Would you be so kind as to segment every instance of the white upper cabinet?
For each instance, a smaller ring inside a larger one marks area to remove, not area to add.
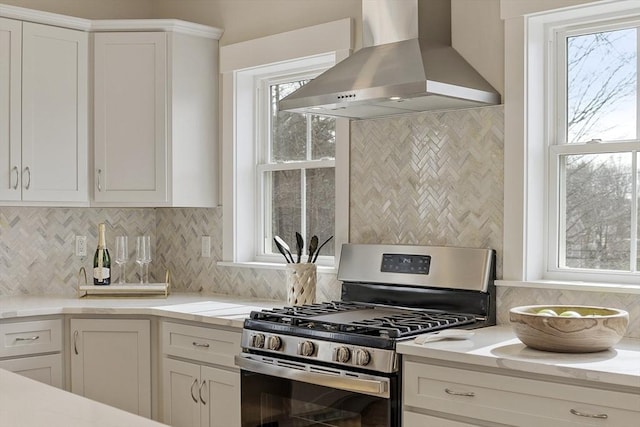
[[[218,205],[218,130],[217,126],[218,46],[219,30],[204,36],[174,31],[135,31],[119,32],[109,28],[110,32],[98,32],[94,34],[94,137],[93,204],[111,206],[159,206],[212,207]]]
[[[76,205],[88,202],[88,36],[87,32],[0,18],[0,134],[0,201],[33,202],[44,202],[57,205]]]
[[[166,140],[167,136],[166,116],[167,108],[167,33],[98,33],[94,35],[95,63],[95,80],[94,87],[95,107],[94,111],[95,175],[94,197],[96,201],[144,203],[163,202],[168,201]]]
[[[21,73],[22,22],[15,20],[0,18],[0,201],[21,200],[20,176],[21,172]]]
[[[0,205],[188,207],[213,207],[218,205],[218,41],[222,33],[221,29],[175,20],[88,20],[0,4]],[[92,54],[93,82],[88,77],[90,45],[89,36],[94,41]],[[91,111],[94,115],[93,127],[89,128]],[[93,134],[93,146],[89,145],[89,134]]]

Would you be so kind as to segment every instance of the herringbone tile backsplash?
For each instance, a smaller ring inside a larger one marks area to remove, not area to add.
[[[451,112],[408,115],[398,119],[384,119],[353,122],[351,143],[350,216],[351,241],[362,243],[388,243],[463,246],[495,249],[501,261],[503,220],[503,116],[501,107],[495,107]]]
[[[503,108],[499,106],[448,112],[422,113],[395,118],[351,122],[350,213],[350,241],[356,243],[384,243],[446,245],[494,248],[498,255],[498,277],[502,270],[503,211]],[[216,265],[222,255],[222,210],[174,208],[142,209],[54,208],[0,207],[0,295],[53,294],[74,296],[78,270],[81,266],[90,267],[96,242],[97,222],[107,222],[107,243],[113,248],[115,235],[130,235],[131,261],[128,266],[128,280],[135,280],[135,235],[151,234],[154,259],[151,265],[152,280],[162,279],[166,268],[171,269],[174,291],[217,293],[281,300],[286,300],[284,271]],[[514,288],[498,288],[498,323],[508,323],[508,308],[517,305],[554,303],[601,305],[625,308],[630,312],[629,336],[640,337],[640,305],[635,295]],[[318,274],[318,300],[340,299],[340,284],[332,274]],[[89,257],[83,259],[73,256],[76,235],[86,235]],[[200,236],[211,236],[211,258],[201,258]]]
[[[93,256],[97,243],[97,223],[104,222],[107,226],[107,247],[114,248],[116,235],[129,235],[129,250],[131,261],[128,267],[128,281],[134,281],[135,235],[150,235],[153,243],[156,231],[155,214],[154,209],[112,209],[9,207],[0,207],[0,295],[47,294],[74,295],[80,267],[84,266],[90,275],[93,261]],[[87,257],[75,257],[75,236],[87,236]]]

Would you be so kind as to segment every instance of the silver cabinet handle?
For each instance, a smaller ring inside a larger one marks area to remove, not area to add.
[[[101,184],[101,179],[100,181],[102,171],[103,170],[99,169],[97,171],[97,188],[100,193],[102,191]]]
[[[607,419],[608,417],[609,416],[605,413],[599,414],[590,414],[581,412],[574,409],[570,409],[570,412],[574,415],[582,417],[592,418],[601,419]]]
[[[205,405],[208,403],[203,399],[202,388],[206,385],[206,381],[202,381],[200,386],[199,389],[199,393],[200,401]],[[205,391],[206,393],[206,390]]]
[[[211,346],[207,343],[199,343],[194,341],[193,343],[192,341],[192,345],[196,347],[208,348]]]
[[[17,190],[19,183],[19,170],[17,166],[14,166],[12,169],[13,172],[15,172],[15,177],[16,179],[15,184],[13,187],[14,190]]]
[[[198,399],[197,398],[194,394],[194,392],[193,387],[197,385],[198,379],[196,378],[192,384],[191,388],[190,389],[192,400],[196,403],[198,403]]]
[[[37,336],[34,336],[30,337],[18,337],[14,340],[17,341],[34,341],[39,339],[41,337]]]
[[[79,332],[77,330],[75,331],[74,332],[74,341],[73,339],[74,351],[77,356],[79,354],[77,346],[77,340]]]
[[[31,175],[30,168],[27,166],[25,169],[25,171],[28,175],[28,179],[27,183],[25,187],[26,190],[29,190],[30,186],[31,179]]]
[[[452,390],[448,388],[445,388],[445,392],[450,395],[460,396],[469,397],[475,397],[475,393],[473,392],[459,392]]]

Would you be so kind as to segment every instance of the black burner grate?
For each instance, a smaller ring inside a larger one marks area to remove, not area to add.
[[[470,314],[450,313],[434,310],[420,310],[353,302],[334,301],[325,303],[281,308],[252,312],[250,318],[259,322],[265,326],[269,324],[284,325],[306,331],[321,331],[398,339],[432,331],[474,323],[476,317]]]

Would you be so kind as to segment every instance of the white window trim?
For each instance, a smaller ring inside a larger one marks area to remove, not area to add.
[[[256,249],[255,211],[258,207],[256,197],[256,153],[255,140],[257,116],[255,82],[256,74],[263,74],[270,70],[265,67],[271,64],[273,72],[293,61],[304,58],[326,64],[339,62],[351,53],[353,46],[351,18],[341,20],[222,47],[220,51],[221,91],[222,96],[221,121],[223,228],[223,261],[219,264],[260,268],[285,268],[281,260],[275,264],[259,262],[255,259]],[[349,120],[336,120],[336,226],[334,239],[336,260],[339,256],[341,245],[348,241],[349,193],[348,189],[349,175]],[[335,266],[328,266],[331,271]]]
[[[544,87],[545,72],[540,72],[547,63],[545,40],[545,28],[562,22],[566,23],[589,16],[596,16],[604,21],[622,13],[634,14],[640,12],[640,0],[584,2],[590,4],[575,6],[575,2],[560,0],[550,3],[542,3],[536,0],[501,0],[501,17],[505,23],[505,166],[503,280],[496,282],[500,286],[514,286],[628,293],[640,293],[640,285],[633,283],[607,283],[545,280],[547,250],[544,237],[548,226],[545,220],[547,208],[545,190],[547,184],[546,145],[539,142],[548,140],[544,134],[545,122],[550,119],[545,112],[547,94],[539,88]],[[551,13],[540,10],[546,7],[556,9]]]

